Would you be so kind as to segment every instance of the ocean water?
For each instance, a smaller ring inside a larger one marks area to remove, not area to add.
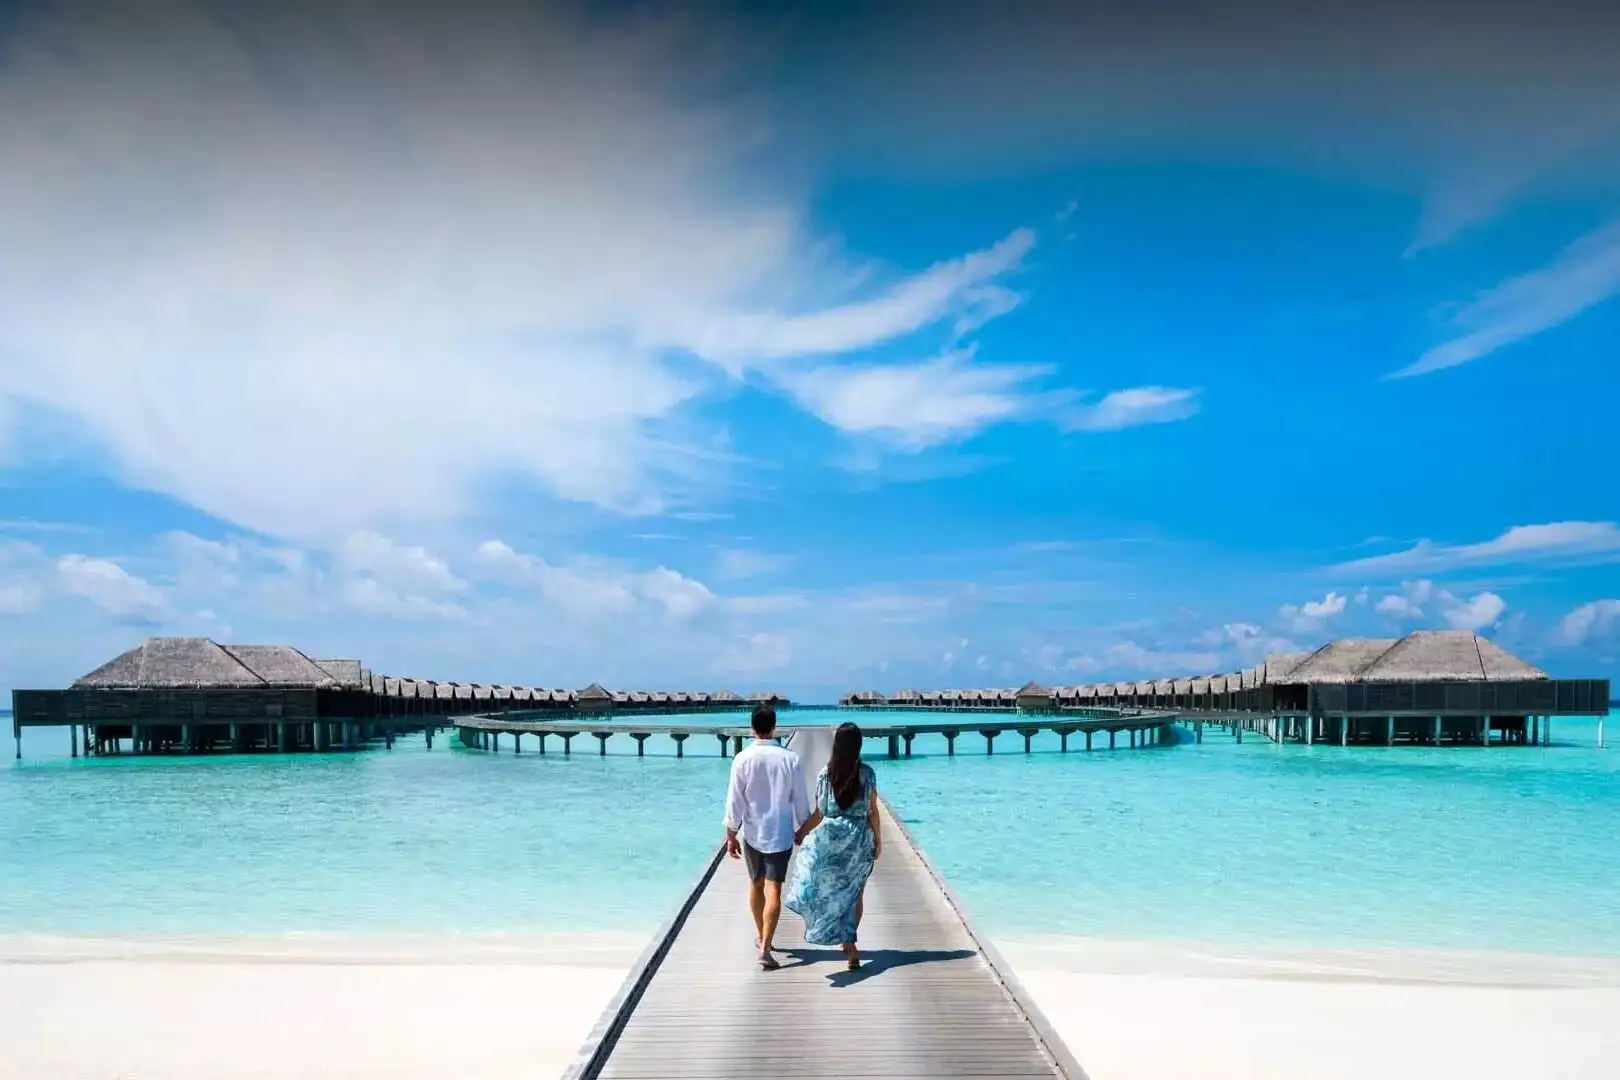
[[[1207,733],[1204,744],[1058,754],[1056,736],[1041,736],[1027,757],[1017,736],[1002,736],[991,758],[976,735],[959,739],[957,757],[945,757],[943,739],[918,738],[913,759],[888,762],[876,740],[867,749],[891,803],[992,935],[1060,934],[1205,942],[1483,949],[1620,956],[1620,753],[1595,749],[1595,722],[1559,719],[1553,748],[1310,748]],[[576,739],[574,756],[478,752],[412,740],[361,754],[68,760],[51,733],[28,731],[23,763],[0,763],[0,930],[73,933],[498,932],[653,929],[668,913],[716,842],[726,765],[712,739],[692,738],[681,761],[667,740],[649,739],[645,760],[621,737],[599,758],[594,739]],[[796,716],[800,723],[846,719],[830,713]]]

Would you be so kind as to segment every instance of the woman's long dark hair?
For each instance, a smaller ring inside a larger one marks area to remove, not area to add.
[[[861,763],[862,733],[855,723],[846,722],[841,724],[835,732],[831,753],[827,767],[827,775],[830,789],[840,809],[848,809],[861,794]]]

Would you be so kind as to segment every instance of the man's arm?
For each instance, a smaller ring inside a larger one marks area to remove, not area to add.
[[[792,800],[793,820],[798,838],[808,831],[805,827],[812,815],[806,788],[806,783],[801,761],[795,756],[792,772]]]
[[[737,834],[744,821],[746,808],[738,766],[738,759],[734,758],[729,777],[723,822],[725,827],[725,844],[727,852],[732,858],[739,858],[741,854]]]

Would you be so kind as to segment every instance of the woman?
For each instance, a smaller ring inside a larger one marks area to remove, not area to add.
[[[882,847],[874,771],[861,760],[862,734],[855,724],[845,722],[836,731],[828,765],[818,774],[813,814],[798,830],[796,841],[802,845],[792,867],[785,892],[785,906],[805,918],[805,942],[817,945],[841,945],[851,971],[861,967],[855,934],[862,914],[864,887]]]

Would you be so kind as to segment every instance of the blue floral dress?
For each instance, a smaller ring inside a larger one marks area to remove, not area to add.
[[[849,807],[841,809],[830,788],[825,768],[817,777],[816,806],[824,817],[800,848],[790,870],[784,894],[784,905],[804,918],[806,943],[817,945],[837,945],[856,942],[856,903],[874,867],[874,843],[869,818],[876,791],[874,772],[863,762],[860,767],[861,792]]]

